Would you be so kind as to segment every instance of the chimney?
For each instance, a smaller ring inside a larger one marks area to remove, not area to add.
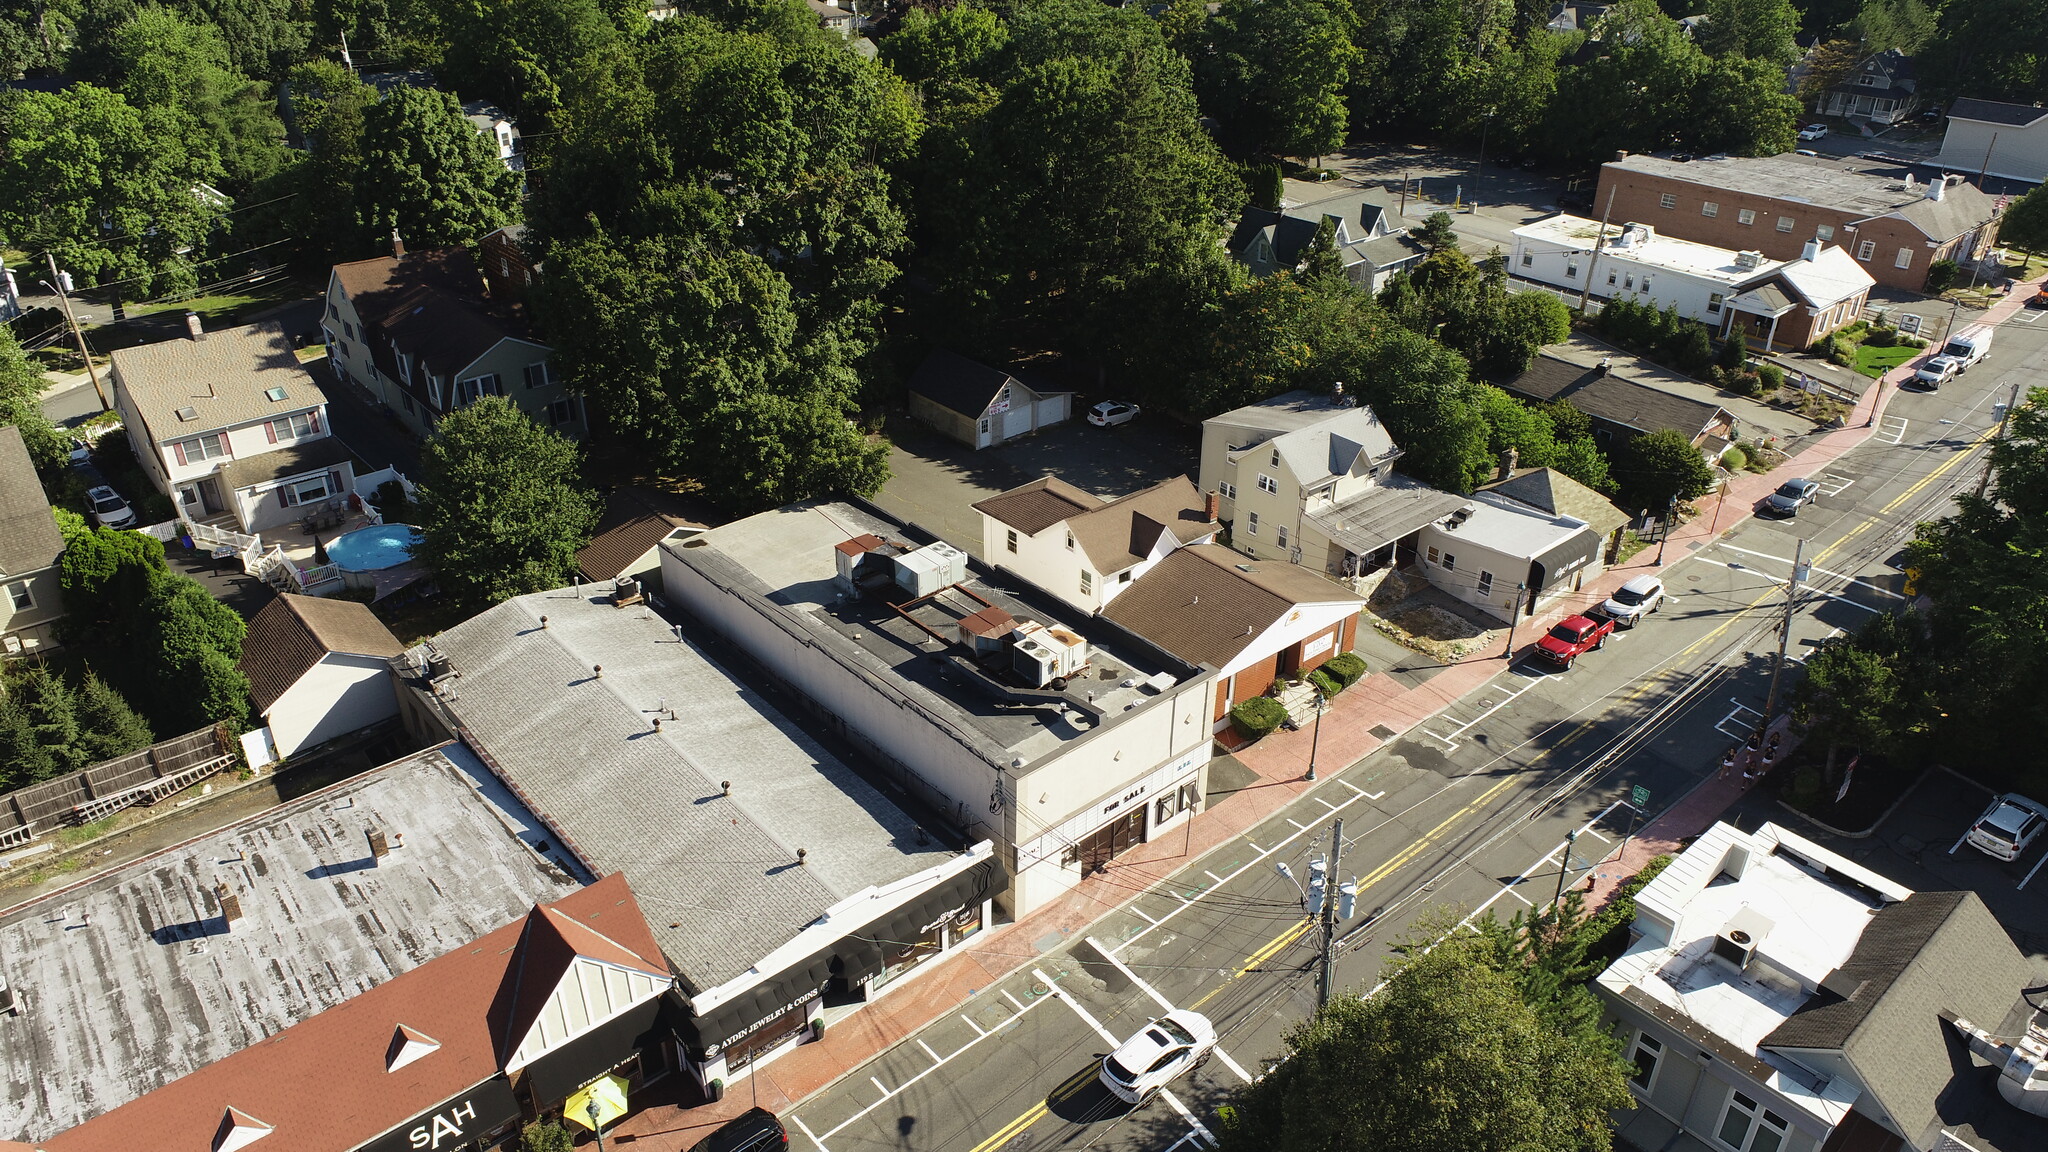
[[[1498,479],[1504,481],[1512,477],[1517,466],[1519,457],[1518,450],[1511,445],[1502,455],[1500,461],[1500,472]]]
[[[1925,198],[1929,200],[1938,202],[1943,200],[1947,184],[1946,177],[1931,179],[1928,183]]]
[[[1619,150],[1615,153],[1614,160],[1617,162],[1626,160],[1630,154],[1627,150]]]
[[[1218,521],[1220,514],[1220,494],[1215,491],[1208,491],[1204,497],[1204,517],[1205,521],[1213,523]]]
[[[1818,238],[1807,240],[1803,246],[1801,259],[1808,262],[1816,261],[1820,254],[1822,246]]]
[[[1609,374],[1611,370],[1612,360],[1611,356],[1606,356],[1600,361],[1597,367],[1597,375],[1603,377]]]
[[[205,340],[206,334],[202,319],[197,312],[188,310],[185,314],[185,322],[190,338],[194,340]]]
[[[391,234],[393,258],[402,259],[406,253],[404,243],[398,229],[394,228]]]

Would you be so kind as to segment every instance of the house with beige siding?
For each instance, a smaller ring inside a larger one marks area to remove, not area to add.
[[[149,479],[175,502],[181,516],[197,521],[228,522],[244,533],[255,533],[299,519],[315,508],[334,508],[354,491],[354,461],[348,447],[331,435],[325,394],[296,357],[293,341],[278,321],[207,333],[197,316],[187,313],[187,336],[112,353],[113,403],[122,416],[133,451]]]
[[[982,555],[1085,612],[1098,612],[1171,552],[1184,546],[1211,541],[1218,530],[1214,497],[1205,498],[1186,477],[1177,477],[1114,500],[1105,500],[1053,476],[1046,476],[973,505],[983,518]]]
[[[0,648],[11,655],[55,644],[54,622],[63,615],[58,564],[66,546],[18,428],[0,426]]]
[[[536,422],[570,438],[581,438],[589,428],[583,400],[570,392],[552,365],[552,349],[535,337],[522,304],[492,295],[473,259],[461,248],[407,252],[402,242],[394,241],[394,255],[336,265],[331,272],[321,321],[331,369],[339,380],[364,390],[417,436],[426,436],[441,416],[486,395],[503,396]]]

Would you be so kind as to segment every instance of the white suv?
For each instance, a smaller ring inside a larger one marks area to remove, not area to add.
[[[2015,793],[2007,793],[1994,798],[1990,805],[1965,835],[1965,841],[1982,852],[2001,860],[2010,861],[2020,856],[2048,824],[2048,807]]]
[[[1209,1019],[1189,1010],[1175,1010],[1149,1023],[1102,1060],[1100,1079],[1113,1095],[1126,1102],[1140,1103],[1183,1073],[1205,1061],[1218,1039]]]
[[[1617,628],[1631,629],[1646,616],[1658,610],[1665,595],[1665,589],[1660,579],[1652,575],[1640,575],[1629,580],[1599,607],[1598,612],[1615,622]]]

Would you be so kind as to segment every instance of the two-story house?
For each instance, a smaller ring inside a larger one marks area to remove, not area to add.
[[[1012,570],[1081,611],[1096,613],[1176,548],[1212,540],[1218,530],[1214,497],[1205,498],[1186,477],[1177,477],[1109,502],[1050,474],[972,505],[983,517],[982,555],[992,564]]]
[[[1411,269],[1428,254],[1421,244],[1408,235],[1394,206],[1378,202],[1376,192],[1354,191],[1280,211],[1248,206],[1244,211],[1228,244],[1229,252],[1256,277],[1299,270],[1310,255],[1312,242],[1326,220],[1332,226],[1334,247],[1349,280],[1375,293],[1395,274]]]
[[[394,255],[336,265],[331,272],[321,326],[335,376],[363,388],[417,435],[428,435],[439,417],[484,395],[505,396],[531,418],[565,436],[580,438],[588,429],[582,398],[572,395],[552,368],[550,347],[534,338],[523,307],[487,293],[479,269],[465,250],[445,249],[408,253],[394,237]]]
[[[1951,104],[1941,152],[1936,163],[1946,170],[2038,184],[2048,179],[2048,109],[2039,104],[2019,104],[1963,97]]]
[[[192,520],[230,519],[242,532],[253,533],[293,521],[312,507],[343,499],[354,490],[353,454],[330,433],[326,396],[296,357],[293,341],[279,321],[208,333],[196,315],[187,313],[188,336],[112,353],[113,399],[145,474]]]
[[[1203,426],[1199,481],[1203,490],[1219,494],[1219,518],[1231,525],[1230,546],[1255,557],[1296,563],[1325,574],[1349,577],[1408,558],[1398,546],[1422,527],[1457,510],[1465,501],[1396,475],[1392,466],[1402,453],[1372,409],[1344,394],[1340,385],[1330,394],[1298,390],[1209,418]]]
[[[2023,954],[1975,892],[1917,892],[1773,823],[1749,833],[1722,822],[1703,834],[1637,895],[1630,944],[1594,985],[1623,1040],[1636,1107],[1616,1116],[1617,1148],[1698,1152],[2020,1152],[2048,1147],[2048,1098],[2042,1079],[2048,1032],[2028,992],[2043,984],[2043,965]]]
[[[1820,102],[1821,114],[1851,119],[1866,119],[1879,124],[1895,124],[1918,109],[1920,103],[1912,58],[1893,48],[1865,59],[1840,81],[1831,87]]]
[[[54,643],[54,622],[64,614],[58,564],[66,546],[18,428],[0,426],[0,645],[9,656]]]

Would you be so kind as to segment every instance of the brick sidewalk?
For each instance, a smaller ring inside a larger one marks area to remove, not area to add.
[[[1241,835],[1316,786],[1302,781],[1316,737],[1312,726],[1273,734],[1236,754],[1260,779],[1161,839],[1137,846],[1059,900],[1012,924],[988,931],[917,979],[837,1022],[823,1038],[790,1051],[731,1087],[723,1102],[696,1106],[661,1104],[644,1108],[606,1133],[609,1142],[657,1152],[680,1152],[756,1103],[780,1115],[937,1019],[960,1008],[1001,978],[1062,945],[1086,927],[1207,852]],[[1349,766],[1486,683],[1507,665],[1505,636],[1413,689],[1375,671],[1334,701],[1324,715],[1315,761],[1328,775]],[[1555,622],[1599,603],[1629,578],[1670,566],[1743,522],[1781,479],[1746,473],[1731,480],[1720,508],[1674,530],[1660,567],[1651,548],[1607,572],[1542,616],[1525,620],[1515,632],[1524,647]],[[1644,862],[1707,828],[1751,785],[1738,772],[1709,778],[1639,832],[1620,858],[1595,870],[1592,885],[1601,899]],[[1917,365],[1909,362],[1887,374],[1838,428],[1815,436],[1776,473],[1783,476],[1813,475],[1871,437],[1890,397]],[[2022,307],[2040,281],[2022,285],[1972,323],[1998,324]]]

